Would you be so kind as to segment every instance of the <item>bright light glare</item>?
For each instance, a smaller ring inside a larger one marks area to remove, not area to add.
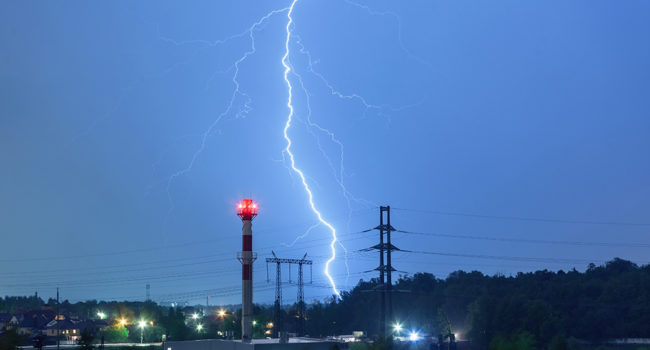
[[[106,316],[106,314],[105,313],[100,311],[100,312],[97,313],[97,315],[100,319],[104,319]]]
[[[120,321],[120,323],[122,326],[126,325],[127,322],[126,319],[122,318]]]
[[[141,329],[142,328],[146,327],[147,323],[146,321],[139,321],[138,325]]]
[[[195,320],[199,318],[199,315],[196,313],[195,312],[192,316],[193,319]]]
[[[201,331],[203,328],[204,327],[200,324],[196,326],[197,331]]]
[[[421,338],[420,337],[419,333],[415,331],[411,331],[409,335],[409,340],[412,341],[417,341]]]
[[[397,323],[393,326],[395,332],[399,332],[398,333],[402,331],[402,329],[403,329],[401,324]]]
[[[218,316],[220,317],[224,317],[226,313],[225,310],[219,310],[218,312]]]

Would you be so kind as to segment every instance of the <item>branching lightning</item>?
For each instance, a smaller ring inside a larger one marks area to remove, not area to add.
[[[303,234],[298,236],[289,244],[283,243],[282,245],[289,248],[294,246],[299,240],[303,239],[309,235],[311,231],[320,226],[321,224],[320,222],[316,222],[316,223],[310,226]]]
[[[340,298],[340,294],[332,277],[329,272],[329,265],[336,259],[336,251],[335,246],[338,240],[335,227],[323,218],[321,213],[317,208],[314,202],[313,194],[307,182],[303,171],[296,167],[294,155],[291,151],[292,141],[287,132],[291,126],[294,113],[294,108],[292,102],[292,97],[293,87],[289,78],[289,73],[291,72],[291,68],[287,61],[290,54],[290,44],[293,20],[292,15],[295,5],[298,0],[293,0],[287,14],[288,21],[286,27],[285,53],[281,61],[284,68],[284,79],[287,85],[288,93],[287,105],[289,112],[283,132],[287,145],[284,151],[289,155],[290,163],[292,170],[299,175],[304,188],[307,194],[311,209],[317,217],[319,222],[330,230],[332,235],[332,241],[330,242],[331,256],[327,261],[325,265],[325,273],[331,285],[333,292]]]
[[[312,111],[310,103],[310,95],[301,76],[292,65],[291,43],[296,44],[299,54],[307,58],[306,72],[313,75],[324,85],[331,95],[341,100],[358,103],[364,107],[363,116],[370,111],[379,116],[387,116],[391,112],[397,112],[417,104],[395,108],[390,106],[371,103],[360,94],[341,91],[335,88],[316,68],[317,63],[303,44],[300,37],[294,33],[294,8],[299,0],[292,0],[289,6],[269,12],[243,31],[229,37],[213,41],[203,40],[195,40],[179,41],[167,38],[159,38],[165,42],[178,46],[185,45],[200,45],[204,49],[221,45],[231,40],[248,36],[251,45],[227,69],[214,72],[207,81],[206,86],[219,74],[231,72],[232,92],[225,108],[199,136],[200,144],[184,167],[168,176],[160,184],[166,184],[165,189],[169,205],[163,224],[163,232],[174,209],[171,187],[175,180],[190,172],[207,145],[209,138],[217,129],[218,125],[223,118],[233,115],[237,118],[244,116],[251,110],[252,99],[240,86],[239,76],[240,66],[247,58],[256,53],[255,33],[263,23],[276,14],[287,12],[285,45],[281,63],[284,69],[283,77],[288,90],[287,105],[289,112],[282,132],[287,144],[282,153],[284,163],[291,175],[297,174],[307,195],[310,208],[317,218],[316,222],[290,244],[284,246],[292,246],[305,237],[313,230],[323,225],[331,232],[331,240],[329,246],[331,253],[325,264],[324,272],[335,295],[340,296],[339,290],[330,272],[330,265],[336,258],[336,245],[340,246],[345,253],[345,263],[348,278],[350,274],[347,257],[348,251],[338,239],[337,231],[332,224],[325,219],[315,203],[311,185],[318,189],[318,183],[296,165],[296,161],[292,149],[293,143],[289,133],[294,118],[305,123],[309,132],[314,136],[319,150],[327,162],[347,204],[348,214],[348,232],[352,216],[352,202],[368,206],[377,206],[372,202],[355,197],[347,188],[344,181],[346,172],[344,166],[345,147],[342,141],[330,130],[312,119]],[[397,14],[390,12],[377,12],[364,5],[348,0],[344,0],[347,4],[363,9],[373,16],[390,16],[396,19],[398,27],[398,39],[403,50],[410,56],[417,58],[408,51],[402,42],[401,19]],[[307,114],[305,119],[295,114],[293,102],[294,98],[294,88],[291,77],[297,81],[296,89],[302,89],[306,97]],[[333,163],[326,150],[321,143],[321,135],[338,148],[339,159]]]
[[[348,4],[355,7],[365,10],[369,14],[373,16],[388,16],[393,17],[397,24],[397,37],[399,44],[401,48],[408,56],[422,64],[429,67],[432,65],[428,62],[420,57],[412,53],[406,46],[403,41],[402,34],[403,29],[402,26],[402,19],[397,13],[389,11],[377,11],[372,9],[368,6],[351,0],[343,0]]]
[[[170,188],[175,179],[191,171],[197,159],[204,150],[209,137],[222,119],[232,111],[238,96],[245,97],[244,105],[239,110],[235,116],[239,117],[247,113],[252,109],[250,108],[251,99],[249,95],[240,90],[239,75],[239,65],[256,52],[254,31],[268,19],[272,16],[289,10],[289,8],[281,8],[283,9],[274,10],[263,16],[246,30],[238,34],[233,35],[225,39],[210,42],[202,40],[193,40],[185,42],[178,42],[171,39],[164,38],[163,40],[177,45],[181,45],[189,43],[201,43],[205,45],[212,46],[222,44],[232,39],[241,37],[248,33],[250,40],[250,48],[239,57],[228,70],[234,70],[232,77],[232,81],[234,88],[227,106],[223,112],[219,114],[215,120],[211,123],[205,132],[201,134],[201,142],[199,148],[195,151],[186,167],[172,174],[167,178],[166,185],[166,190],[169,206],[167,213],[163,222],[163,231],[166,226],[168,219],[174,209],[174,205],[171,193]]]
[[[345,175],[344,159],[345,155],[345,148],[343,143],[332,131],[313,121],[309,92],[305,86],[302,76],[294,68],[290,62],[289,46],[292,34],[295,38],[293,42],[298,46],[300,54],[306,57],[307,61],[306,70],[318,79],[325,86],[332,96],[342,100],[358,102],[364,107],[363,117],[370,109],[380,116],[387,116],[387,112],[397,112],[414,105],[395,107],[370,103],[365,97],[356,93],[344,93],[334,87],[325,76],[316,70],[314,61],[311,54],[305,47],[299,35],[292,33],[293,18],[289,18],[287,29],[287,40],[285,44],[285,55],[283,59],[283,66],[288,70],[285,75],[285,80],[290,88],[290,100],[294,97],[291,93],[293,89],[286,74],[291,73],[297,80],[306,100],[307,115],[302,121],[306,124],[308,131],[314,136],[319,150],[327,162],[346,202],[348,211],[347,226],[349,232],[352,216],[352,202],[372,207],[378,206],[367,200],[355,197],[347,188],[344,181]],[[401,19],[397,14],[390,12],[375,12],[367,6],[345,0],[349,4],[364,9],[371,15],[385,16],[384,15],[392,16],[396,19],[398,26],[398,39],[403,50],[410,56],[414,56],[407,50],[402,41],[401,34]],[[339,148],[339,159],[336,167],[323,147],[316,132],[324,135]],[[348,250],[337,238],[335,242],[344,250],[344,260],[348,278],[350,274],[348,259]],[[292,247],[297,241],[306,237],[313,229],[321,224],[320,220],[316,225],[309,227],[303,234],[298,236],[291,244]],[[295,4],[295,0],[291,6],[291,14]],[[293,118],[293,109],[291,105],[290,111]],[[332,282],[333,289],[336,286]],[[337,233],[333,232],[334,238]],[[306,185],[305,180],[302,185]]]

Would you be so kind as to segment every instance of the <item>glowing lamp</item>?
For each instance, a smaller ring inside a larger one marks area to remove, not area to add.
[[[256,215],[257,217],[258,209],[256,203],[254,203],[252,199],[243,199],[237,206],[237,215],[243,220],[252,220]]]
[[[409,340],[414,342],[419,340],[420,338],[419,332],[413,331],[409,333]]]

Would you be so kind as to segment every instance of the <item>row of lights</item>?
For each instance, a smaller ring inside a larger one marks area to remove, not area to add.
[[[418,331],[412,330],[408,333],[408,340],[411,341],[416,342],[422,339],[422,337]],[[393,328],[394,332],[399,336],[403,329],[403,326],[399,323],[394,323]],[[454,334],[455,338],[458,335]]]
[[[147,321],[142,320],[138,322],[138,326],[142,331],[147,325]],[[226,317],[226,311],[222,309],[217,313],[220,318]],[[119,321],[121,326],[127,326],[127,320],[122,317]],[[106,319],[106,314],[100,311],[96,315],[101,319]],[[195,329],[199,332],[203,330],[203,324],[197,324]],[[200,316],[197,312],[192,315],[192,320],[198,320]],[[267,323],[267,328],[273,328],[273,322]],[[253,321],[253,325],[256,325],[258,323],[255,321]],[[148,322],[153,326],[153,321]]]
[[[408,335],[408,340],[411,341],[415,342],[421,339],[420,333],[414,330],[411,330]],[[398,323],[394,323],[393,328],[394,332],[399,336],[403,329],[402,325]]]
[[[408,333],[408,339],[415,342],[421,339],[419,332],[413,330]],[[402,325],[399,323],[394,323],[393,328],[394,332],[399,336],[403,329]],[[147,322],[142,320],[138,322],[138,327],[142,329],[147,326]],[[222,318],[226,315],[225,310],[218,310],[218,316]],[[100,319],[106,319],[106,314],[102,312],[98,312],[97,314]],[[196,324],[196,330],[200,332],[203,328],[203,324]],[[127,323],[125,318],[120,319],[120,324],[124,327]],[[195,313],[191,316],[195,320],[199,319],[199,314]],[[270,322],[267,324],[267,328],[272,328],[274,323]],[[254,326],[258,324],[255,320],[252,322]],[[150,321],[151,325],[153,325],[153,321]]]
[[[226,312],[224,309],[220,309],[217,313],[218,317],[222,318],[226,316],[227,313]],[[198,313],[194,313],[193,315],[192,313],[192,319],[196,320],[199,319],[200,315]]]

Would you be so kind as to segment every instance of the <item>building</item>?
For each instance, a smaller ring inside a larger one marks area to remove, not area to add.
[[[10,328],[12,319],[12,315],[10,314],[4,313],[0,313],[0,330],[7,328]]]
[[[70,319],[63,319],[61,320],[54,320],[48,323],[44,329],[43,334],[48,337],[56,337],[58,333],[70,341],[75,341],[79,339],[83,331],[86,330],[93,334],[97,333],[99,325],[92,321],[74,321]]]
[[[13,317],[10,322],[17,323],[16,328],[18,334],[23,335],[29,335],[41,332],[45,328],[47,324],[55,318],[55,313],[50,310],[34,310],[23,314],[18,317]]]

